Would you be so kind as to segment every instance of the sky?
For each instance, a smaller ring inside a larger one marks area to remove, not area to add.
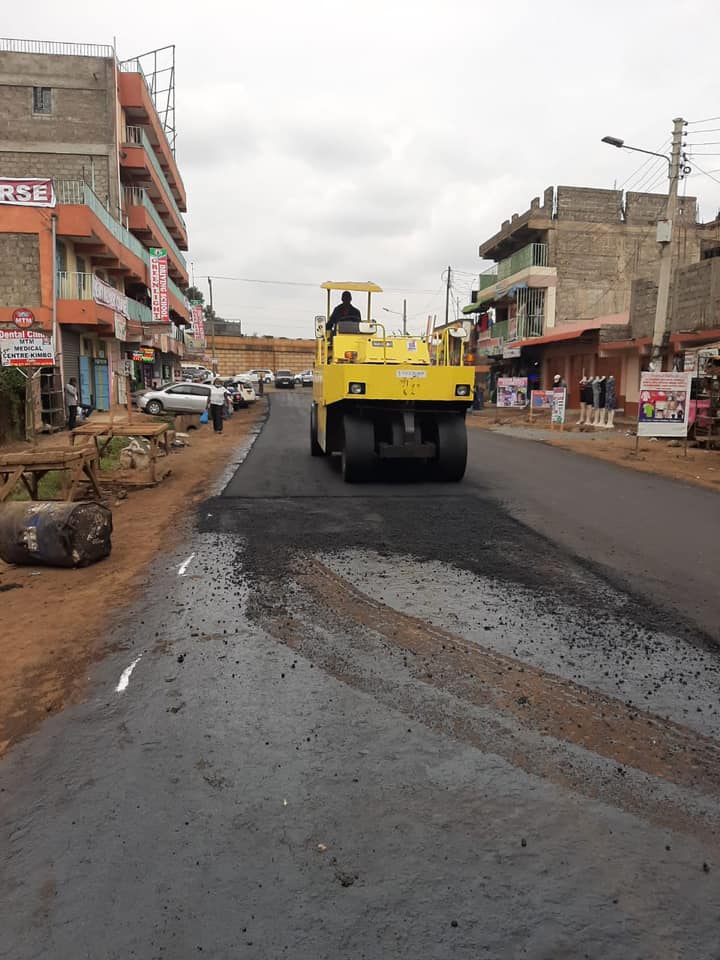
[[[125,0],[120,8],[71,1],[37,0],[31,38],[116,44],[121,60],[169,43],[176,44],[176,155],[188,194],[189,255],[197,285],[207,293],[206,276],[281,282],[285,284],[213,280],[214,302],[219,316],[241,320],[243,332],[295,337],[313,336],[313,317],[325,308],[319,284],[325,280],[373,280],[386,290],[375,302],[375,316],[397,330],[405,298],[411,332],[424,331],[428,314],[445,317],[444,270],[454,268],[450,313],[468,302],[474,275],[489,265],[478,260],[477,249],[514,212],[522,213],[548,185],[667,189],[665,163],[600,143],[607,133],[639,147],[666,152],[674,116],[686,118],[690,174],[680,189],[698,197],[702,220],[714,219],[720,206],[720,94],[717,83],[717,40],[720,17],[717,0],[605,0],[551,0],[488,4],[478,0],[212,0],[172,5]]]

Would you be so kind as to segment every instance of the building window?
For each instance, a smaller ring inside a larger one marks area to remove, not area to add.
[[[52,89],[49,87],[33,87],[33,114],[52,114]]]

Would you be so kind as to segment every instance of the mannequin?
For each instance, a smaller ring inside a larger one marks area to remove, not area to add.
[[[606,401],[607,385],[605,376],[600,376],[599,408],[595,426],[605,427],[606,419]]]
[[[592,395],[592,408],[587,422],[594,426],[598,424],[599,420],[600,406],[600,377],[596,376],[593,379],[591,383]]]
[[[593,406],[592,380],[583,375],[580,381],[580,418],[577,425],[590,424]]]
[[[607,416],[607,420],[604,426],[609,429],[613,429],[614,416],[617,400],[615,379],[613,375],[609,375],[606,382],[606,399],[605,397]]]

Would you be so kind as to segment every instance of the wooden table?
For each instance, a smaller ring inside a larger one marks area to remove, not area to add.
[[[22,482],[32,500],[38,500],[38,483],[48,472],[57,471],[62,475],[62,499],[69,502],[73,499],[80,483],[89,482],[99,500],[103,498],[98,483],[97,471],[99,459],[96,448],[89,445],[73,449],[49,447],[32,452],[0,454],[0,502],[5,501],[12,493],[18,482]]]
[[[117,422],[95,422],[91,420],[73,429],[70,442],[75,443],[76,438],[93,438],[97,450],[98,458],[102,456],[113,437],[141,437],[149,440],[150,448],[148,453],[150,464],[149,468],[151,481],[156,482],[158,478],[157,463],[161,449],[167,456],[170,452],[170,447],[168,435],[169,425],[165,422],[129,423],[125,421]]]

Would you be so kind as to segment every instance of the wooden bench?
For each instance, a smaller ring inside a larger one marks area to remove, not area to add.
[[[95,422],[91,420],[72,430],[71,441],[74,445],[77,438],[93,438],[99,458],[103,455],[111,440],[116,437],[140,437],[149,440],[150,448],[148,452],[149,462],[149,480],[155,484],[161,478],[157,464],[161,451],[168,456],[170,452],[170,445],[168,435],[168,426],[167,422],[147,421],[138,423],[123,421],[115,421]]]
[[[30,452],[0,454],[0,502],[6,501],[20,481],[33,500],[38,500],[38,482],[49,472],[56,471],[61,473],[62,481],[62,499],[69,502],[73,499],[81,482],[88,482],[98,499],[102,499],[97,474],[99,458],[96,448],[92,446],[86,446],[73,449],[48,447],[41,450]]]

